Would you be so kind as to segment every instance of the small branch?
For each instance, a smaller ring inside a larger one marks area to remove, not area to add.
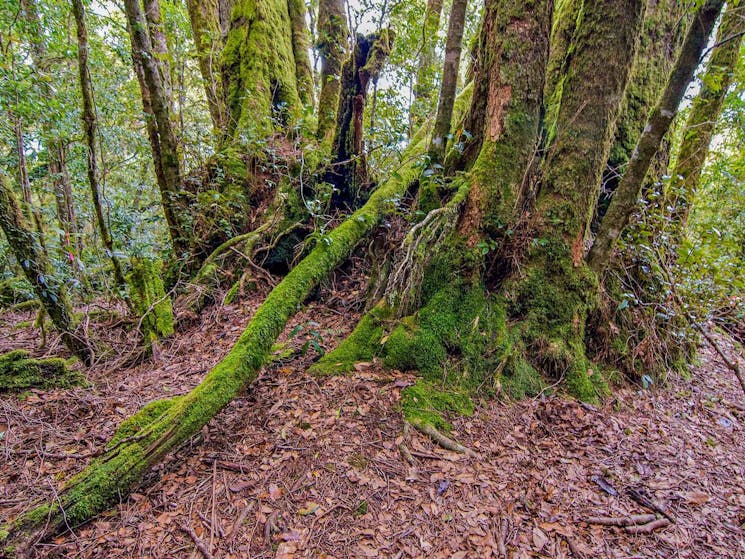
[[[655,521],[657,518],[655,514],[643,514],[639,515],[632,515],[624,517],[589,517],[586,521],[587,523],[608,526],[626,527],[645,524]]]
[[[660,528],[667,527],[672,523],[666,518],[661,518],[645,524],[641,525],[637,525],[629,526],[625,527],[626,532],[633,534],[648,534]]]
[[[193,542],[197,548],[201,553],[205,559],[213,559],[213,556],[204,543],[197,535],[192,528],[186,525],[183,525],[179,528],[188,535],[189,535]]]

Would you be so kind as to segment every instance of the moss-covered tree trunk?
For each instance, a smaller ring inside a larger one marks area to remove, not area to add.
[[[321,62],[320,81],[321,89],[317,109],[318,121],[316,137],[323,144],[330,144],[333,138],[341,86],[341,75],[342,67],[347,55],[348,32],[345,8],[343,0],[320,0],[318,11],[318,37],[316,43],[316,47],[319,53]]]
[[[207,102],[215,136],[219,143],[224,137],[227,125],[227,118],[221,72],[221,52],[227,35],[229,20],[230,6],[226,6],[225,0],[187,0],[187,7],[190,19],[197,57],[206,95]]]
[[[389,200],[401,196],[417,173],[414,156],[423,153],[423,143],[411,148],[406,163],[395,176],[379,187],[365,205],[327,235],[327,242],[318,244],[278,285],[258,309],[236,344],[195,389],[183,396],[152,402],[121,425],[105,453],[67,483],[49,502],[34,509],[0,528],[0,544],[23,554],[30,543],[69,527],[78,525],[89,520],[117,503],[141,482],[143,476],[179,444],[198,433],[205,424],[254,380],[270,352],[273,344],[299,306],[318,284],[336,267],[346,259],[365,236],[369,234],[383,216],[394,210]]]
[[[674,241],[679,242],[686,225],[689,213],[693,204],[712,138],[715,132],[717,119],[722,110],[726,96],[732,83],[734,71],[737,64],[745,26],[745,8],[742,3],[729,2],[719,27],[714,48],[712,52],[705,72],[701,80],[701,90],[694,100],[683,131],[683,137],[674,168],[670,174],[671,179],[666,189],[664,206],[672,208],[669,221],[675,231]]]
[[[87,28],[82,0],[72,0],[73,13],[75,18],[78,44],[78,63],[83,106],[83,125],[87,150],[86,165],[89,184],[97,223],[102,242],[112,263],[115,282],[119,288],[124,288],[126,284],[121,264],[114,251],[113,240],[103,212],[99,184],[99,175],[98,164],[100,155],[97,142],[98,130],[98,121],[95,108],[92,83],[88,61],[88,51]]]
[[[650,115],[608,209],[601,223],[600,228],[587,258],[588,263],[596,273],[601,274],[609,263],[617,241],[628,222],[635,208],[643,187],[645,178],[655,155],[659,150],[663,139],[676,115],[684,94],[691,81],[705,47],[724,3],[723,0],[709,0],[703,5],[694,18],[665,88],[656,106]],[[739,49],[735,48],[735,56]]]
[[[20,208],[11,190],[8,178],[0,173],[0,227],[4,231],[9,244],[28,281],[33,287],[36,295],[55,326],[60,333],[67,348],[85,364],[89,365],[92,359],[92,352],[82,331],[76,328],[73,311],[64,286],[52,273],[46,258],[34,234],[29,230],[22,217]]]
[[[449,21],[444,64],[441,87],[429,151],[430,158],[435,162],[440,163],[444,158],[451,126],[451,122],[458,80],[464,28],[468,0],[453,0]]]
[[[147,125],[161,196],[161,200],[172,243],[177,255],[188,254],[190,236],[187,221],[189,217],[189,207],[182,193],[182,176],[181,161],[174,128],[171,118],[171,101],[163,77],[164,73],[150,36],[148,23],[139,0],[125,0],[124,5],[131,42],[133,62],[139,80],[145,118],[152,118],[152,122]]]
[[[324,179],[336,187],[333,200],[335,206],[353,208],[357,206],[362,195],[369,186],[369,181],[364,144],[364,113],[369,83],[376,80],[391,49],[393,41],[393,31],[384,30],[366,36],[358,34],[352,54],[344,64],[342,71],[341,88],[337,113],[330,166]]]

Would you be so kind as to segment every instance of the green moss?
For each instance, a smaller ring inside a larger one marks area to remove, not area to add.
[[[240,293],[240,281],[233,284],[226,294],[224,298],[224,304],[229,305],[233,303],[236,299]]]
[[[146,405],[138,412],[121,423],[111,440],[108,446],[112,446],[122,440],[136,435],[149,426],[176,402],[178,397],[173,398],[157,400]]]
[[[80,372],[68,369],[64,360],[59,358],[41,359],[31,359],[27,351],[15,350],[0,356],[0,392],[9,391],[16,392],[34,388],[43,390],[71,388],[77,386],[88,386],[85,378]]]
[[[130,298],[134,307],[142,318],[141,323],[141,329],[145,342],[148,347],[154,342],[174,333],[174,321],[172,305],[170,297],[165,291],[161,275],[162,263],[158,260],[142,258],[135,258],[132,262],[132,271],[128,277],[128,283],[131,287]]]
[[[381,351],[381,340],[384,334],[383,322],[387,319],[390,313],[388,309],[381,303],[363,316],[351,334],[346,338],[333,350],[325,355],[310,368],[310,372],[320,375],[330,375],[348,372],[354,369],[354,364],[363,361],[369,361]]]
[[[415,384],[404,389],[401,395],[401,403],[403,414],[405,419],[415,425],[422,425],[429,424],[441,430],[449,431],[453,426],[445,419],[445,415],[452,414],[470,416],[474,413],[474,404],[467,393],[454,389],[444,389],[436,384],[420,379]]]
[[[269,354],[274,343],[302,302],[328,273],[348,257],[360,241],[371,232],[383,216],[396,209],[396,202],[417,175],[416,156],[424,150],[422,144],[411,147],[404,160],[408,162],[389,180],[383,183],[370,197],[367,203],[326,236],[269,294],[231,350],[191,392],[172,400],[169,404],[150,404],[134,424],[140,437],[117,446],[95,460],[78,475],[71,479],[59,493],[53,506],[43,505],[23,515],[11,525],[11,540],[29,530],[43,526],[50,532],[81,524],[120,501],[165,454],[194,435],[244,388],[254,380]]]

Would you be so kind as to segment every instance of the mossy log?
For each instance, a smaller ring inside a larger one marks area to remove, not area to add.
[[[15,350],[0,356],[0,392],[10,392],[21,391],[34,388],[44,390],[60,388],[70,388],[76,386],[85,386],[87,382],[82,374],[68,368],[64,360],[59,358],[39,359],[34,359],[30,357],[29,353],[23,350]]]
[[[371,232],[382,217],[396,209],[397,201],[418,172],[417,156],[424,150],[421,143],[412,149],[399,171],[372,194],[367,203],[322,239],[312,251],[272,290],[232,349],[191,392],[173,399],[151,403],[123,424],[112,442],[118,443],[65,485],[51,502],[38,506],[0,529],[0,541],[12,552],[23,552],[31,543],[68,527],[79,525],[117,503],[137,485],[148,471],[178,445],[199,432],[204,425],[253,381],[269,355],[275,341],[299,306],[311,292],[330,272],[347,258],[362,239]]]

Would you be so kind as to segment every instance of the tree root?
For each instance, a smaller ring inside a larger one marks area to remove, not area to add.
[[[372,231],[382,217],[397,209],[395,203],[418,173],[416,161],[417,150],[411,158],[370,196],[368,202],[327,235],[271,292],[259,308],[232,349],[191,392],[170,400],[153,402],[125,422],[128,429],[120,428],[117,438],[138,437],[103,454],[65,485],[53,501],[40,505],[0,528],[0,543],[22,552],[28,549],[33,543],[69,527],[80,525],[119,502],[139,484],[146,473],[169,453],[194,435],[255,379],[270,353],[272,346],[302,302],[331,271],[348,258],[360,241]]]
[[[444,206],[430,211],[424,219],[411,228],[404,239],[394,262],[384,297],[390,306],[395,309],[399,318],[408,314],[419,304],[419,297],[425,268],[431,257],[444,242],[456,226],[458,216],[470,189],[470,184],[463,179],[455,194]]]
[[[444,449],[463,454],[474,458],[478,457],[477,453],[471,449],[446,436],[430,423],[409,422],[416,430],[429,437],[437,444]]]
[[[402,440],[398,447],[400,452],[405,461],[411,466],[415,466],[416,462],[408,447],[407,443],[410,439],[410,423],[406,420],[403,425]]]

